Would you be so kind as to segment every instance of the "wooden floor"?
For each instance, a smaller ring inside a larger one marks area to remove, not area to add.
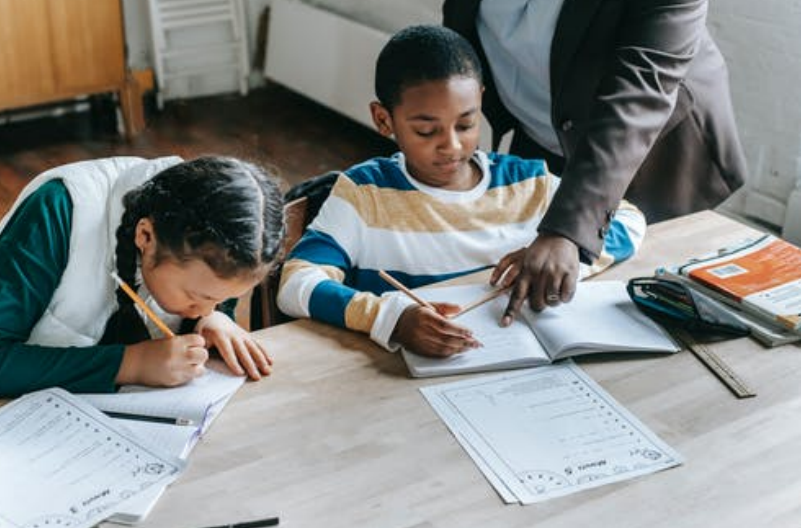
[[[116,134],[113,110],[101,101],[92,111],[20,122],[5,123],[4,115],[0,112],[0,216],[5,213],[23,186],[38,173],[55,166],[86,159],[125,155],[152,157],[176,154],[186,158],[209,154],[237,156],[274,168],[289,186],[311,176],[335,169],[342,169],[369,157],[389,154],[395,150],[394,144],[368,129],[306,99],[276,85],[268,85],[243,97],[235,95],[168,102],[162,112],[149,111],[146,131],[129,143]]]

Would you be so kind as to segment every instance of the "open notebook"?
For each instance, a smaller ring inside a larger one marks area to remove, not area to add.
[[[676,352],[679,348],[663,329],[639,311],[629,298],[623,282],[617,281],[578,282],[576,295],[571,302],[538,313],[525,306],[520,316],[510,327],[500,328],[499,322],[510,298],[505,295],[459,316],[453,320],[471,329],[483,346],[448,358],[428,358],[403,350],[403,355],[412,377],[426,377],[537,366],[547,364],[560,359],[585,354],[626,351],[667,353]],[[474,285],[426,288],[415,291],[428,301],[439,301],[465,305],[487,293],[489,285]]]
[[[234,394],[244,384],[245,378],[232,375],[221,361],[210,361],[205,375],[183,386],[159,389],[134,385],[124,386],[116,394],[85,394],[79,395],[98,409],[105,411],[143,415],[179,418],[189,421],[191,425],[166,424],[139,420],[119,419],[114,420],[137,437],[152,445],[157,445],[171,454],[185,460],[199,439]],[[131,501],[107,520],[113,522],[130,524],[144,520],[167,486],[161,486],[150,489],[135,501]]]

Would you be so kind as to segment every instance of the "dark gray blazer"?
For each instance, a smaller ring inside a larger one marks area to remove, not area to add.
[[[707,0],[565,0],[556,28],[551,50],[551,118],[565,155],[564,159],[552,155],[518,131],[511,151],[526,157],[545,157],[563,180],[539,230],[560,234],[576,242],[586,252],[597,256],[614,209],[623,195],[643,210],[649,223],[715,206],[743,184],[746,168],[731,106],[726,65],[705,26]],[[446,0],[443,7],[445,25],[461,33],[477,48],[484,64],[486,89],[482,106],[497,138],[517,125],[516,119],[502,106],[475,25],[480,0]]]

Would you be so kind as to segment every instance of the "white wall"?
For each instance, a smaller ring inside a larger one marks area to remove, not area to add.
[[[801,243],[801,191],[793,192],[797,183],[801,187],[801,0],[710,0],[708,24],[728,63],[735,111],[750,170],[750,177],[745,190],[737,194],[723,207],[735,213],[751,216],[778,227],[785,226],[785,235]],[[153,65],[145,0],[123,0],[130,64],[135,67],[148,67]],[[259,18],[271,0],[241,0],[245,14],[251,61],[255,51]],[[184,88],[184,96],[237,90],[233,79],[199,79]],[[251,87],[262,82],[260,69],[257,65],[251,78]]]
[[[710,0],[708,24],[729,65],[733,100],[738,124],[750,171],[750,179],[745,190],[727,205],[732,209],[782,227],[789,220],[785,234],[800,237],[801,223],[795,217],[795,204],[790,213],[787,209],[788,198],[801,178],[801,0]],[[798,199],[798,218],[801,219],[801,199]]]

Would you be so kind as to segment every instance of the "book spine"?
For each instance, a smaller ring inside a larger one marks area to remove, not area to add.
[[[796,314],[779,314],[773,313],[761,307],[750,302],[746,299],[743,299],[739,304],[748,312],[760,316],[764,319],[775,323],[786,329],[796,331],[801,330],[801,318]]]
[[[801,329],[801,317],[797,314],[790,315],[775,315],[775,320],[784,327],[785,327],[791,330],[797,330]],[[755,306],[754,309],[761,310],[761,308]]]

